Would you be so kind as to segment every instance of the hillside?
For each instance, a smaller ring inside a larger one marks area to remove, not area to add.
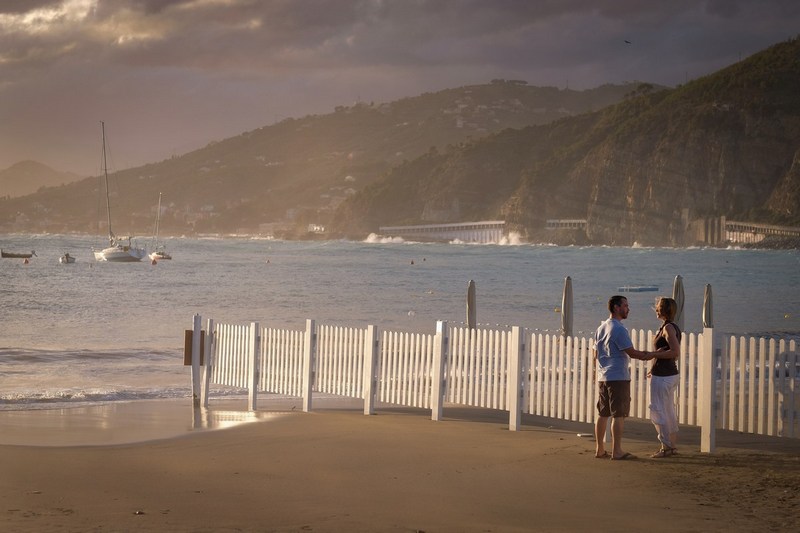
[[[333,228],[347,235],[360,235],[384,225],[504,219],[531,241],[671,245],[693,244],[690,229],[694,221],[715,217],[800,226],[800,40],[796,39],[777,45],[725,69],[674,89],[661,90],[644,84],[619,104],[589,114],[561,119],[551,124],[504,131],[442,151],[432,151],[395,169],[341,206]],[[546,219],[586,219],[586,234],[559,234],[545,229]]]
[[[77,181],[81,177],[73,173],[57,171],[43,164],[32,161],[22,161],[0,171],[0,197],[17,197],[33,193],[44,187],[50,187]]]
[[[110,179],[114,225],[119,231],[146,235],[151,231],[158,193],[163,192],[166,209],[161,218],[161,231],[165,234],[224,233],[272,233],[283,236],[304,236],[309,222],[326,226],[341,203],[406,161],[411,161],[432,150],[442,150],[507,129],[551,122],[565,117],[576,116],[619,102],[634,86],[605,86],[585,91],[532,87],[521,81],[496,80],[488,84],[456,88],[381,104],[367,103],[338,107],[333,113],[290,119],[230,138],[178,157],[132,169],[111,172]],[[96,232],[102,183],[95,177],[76,183],[47,189],[23,198],[5,200],[0,206],[0,231],[65,231]],[[105,126],[113,141],[113,123]],[[124,146],[113,146],[115,154],[124,152]]]

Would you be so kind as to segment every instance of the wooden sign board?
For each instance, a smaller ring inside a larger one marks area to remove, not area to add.
[[[184,366],[191,366],[193,337],[193,330],[185,330],[184,357]],[[201,329],[200,350],[200,366],[204,366],[204,357],[205,331]]]

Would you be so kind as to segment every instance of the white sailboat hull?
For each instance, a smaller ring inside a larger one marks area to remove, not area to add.
[[[142,260],[147,255],[145,249],[132,246],[116,245],[99,251],[95,250],[94,254],[96,261],[117,262],[137,262]]]

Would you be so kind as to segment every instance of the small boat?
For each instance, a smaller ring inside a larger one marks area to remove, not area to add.
[[[618,292],[643,292],[658,291],[660,287],[654,286],[643,286],[622,286],[618,288]]]
[[[0,257],[5,258],[19,258],[28,259],[36,255],[35,251],[31,251],[30,253],[26,253],[8,252],[0,249]]]
[[[68,252],[60,257],[59,258],[59,263],[64,264],[71,264],[75,263],[76,259],[73,255],[72,257]]]
[[[163,249],[159,249],[149,254],[150,259],[154,261],[165,260],[171,260],[172,256],[167,252]]]
[[[161,208],[162,193],[159,193],[159,199],[157,209],[152,247],[156,250],[149,254],[150,259],[154,263],[160,260],[171,260],[172,256],[167,252],[164,245],[159,245],[158,242],[159,225]]]
[[[145,249],[138,247],[132,242],[131,237],[118,237],[113,233],[111,223],[111,214],[106,155],[104,122],[101,121],[103,154],[103,167],[105,182],[109,246],[101,250],[93,250],[94,256],[97,261],[114,262],[137,262],[142,260],[147,254]]]

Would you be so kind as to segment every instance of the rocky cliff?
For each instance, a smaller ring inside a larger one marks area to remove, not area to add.
[[[679,245],[693,244],[688,228],[693,219],[712,216],[800,226],[800,40],[794,39],[775,46],[723,70],[674,89],[660,90],[644,84],[621,103],[593,113],[559,120],[549,125],[504,131],[481,140],[462,144],[444,153],[432,153],[395,169],[340,208],[336,226],[344,233],[375,231],[376,226],[421,223],[424,205],[457,201],[459,208],[450,221],[503,218],[531,241],[587,242],[608,244]],[[586,234],[556,233],[544,228],[546,219],[586,219]]]

